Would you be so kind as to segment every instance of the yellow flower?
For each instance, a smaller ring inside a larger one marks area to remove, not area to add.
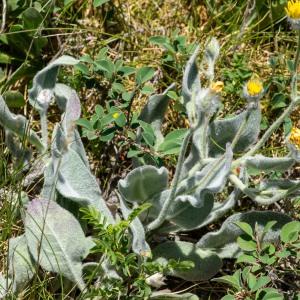
[[[223,89],[224,87],[224,83],[222,81],[218,81],[216,82],[212,82],[210,86],[211,90],[216,93],[220,93]]]
[[[286,11],[288,17],[288,21],[290,22],[292,28],[295,29],[300,29],[300,1],[298,0],[290,0],[292,1],[288,1],[287,7],[285,7],[285,11]]]
[[[293,127],[290,134],[289,139],[289,141],[293,144],[299,149],[300,149],[300,129],[296,127]]]
[[[247,91],[249,95],[253,97],[258,95],[263,91],[263,87],[262,83],[259,79],[255,78],[256,79],[250,79],[247,83]]]
[[[292,1],[288,1],[287,6],[286,8],[285,6],[285,10],[289,18],[294,19],[300,19],[300,1],[298,0],[290,0]]]
[[[256,75],[254,74],[250,80],[244,85],[244,96],[247,100],[252,101],[259,100],[263,95],[264,90],[262,82],[258,75]]]
[[[114,112],[116,113],[113,113],[112,117],[115,119],[117,119],[119,117],[119,113],[118,112]]]

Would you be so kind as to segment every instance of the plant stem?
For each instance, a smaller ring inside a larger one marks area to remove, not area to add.
[[[156,219],[147,226],[146,227],[146,231],[150,231],[155,229],[157,228],[164,222],[171,204],[173,201],[175,197],[182,167],[183,165],[185,156],[189,142],[191,135],[192,137],[193,129],[190,129],[184,138],[177,164],[175,174],[171,185],[171,189],[170,194],[168,198],[163,205],[162,209],[160,213]]]
[[[295,59],[294,64],[294,71],[296,74],[297,76],[297,71],[299,62],[300,52],[300,30],[298,30],[298,39],[297,50]]]
[[[48,131],[47,116],[47,112],[43,111],[42,110],[40,114],[41,128],[42,138],[42,142],[44,146],[44,151],[46,151],[48,146]]]
[[[232,142],[231,146],[233,151],[234,151],[234,148],[238,142],[245,128],[249,117],[249,112],[250,114],[249,109],[250,109],[248,106],[247,113],[244,118]]]

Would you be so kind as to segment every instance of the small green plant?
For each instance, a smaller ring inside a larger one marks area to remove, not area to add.
[[[289,222],[282,227],[280,234],[280,242],[275,244],[267,241],[263,241],[264,235],[275,225],[276,221],[271,221],[261,230],[257,229],[253,230],[251,226],[243,221],[235,223],[242,229],[243,233],[237,240],[238,245],[243,252],[236,260],[236,264],[242,265],[242,269],[238,269],[233,275],[226,275],[212,280],[215,281],[225,283],[231,286],[228,294],[221,299],[228,300],[241,299],[251,300],[252,299],[258,300],[275,299],[298,299],[300,287],[300,221],[295,221]]]
[[[192,54],[196,47],[196,43],[188,44],[186,36],[179,34],[179,30],[172,31],[171,37],[161,36],[154,36],[149,38],[150,43],[157,45],[163,48],[164,52],[162,58],[163,66],[168,70],[176,70],[179,74],[186,63],[186,59]]]
[[[131,252],[130,237],[127,232],[129,229],[130,225],[139,214],[149,208],[149,205],[144,205],[135,209],[128,215],[128,219],[119,222],[115,224],[106,224],[105,219],[99,216],[99,211],[91,208],[87,208],[81,209],[84,215],[83,217],[93,229],[93,240],[95,245],[91,250],[92,255],[101,257],[99,263],[86,263],[86,268],[88,271],[87,282],[94,283],[96,277],[97,279],[96,285],[92,285],[84,295],[84,299],[96,296],[106,299],[149,299],[153,288],[151,284],[157,287],[164,285],[163,278],[163,274],[172,271],[172,269],[177,269],[186,270],[193,267],[193,262],[183,261],[169,260],[165,266],[157,262],[151,261],[151,252],[146,252],[141,256]],[[107,261],[112,268],[109,275],[109,269],[104,270],[101,266],[103,261]]]

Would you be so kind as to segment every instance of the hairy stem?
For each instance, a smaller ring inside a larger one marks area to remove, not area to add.
[[[162,209],[160,213],[157,218],[146,227],[146,231],[150,231],[155,229],[157,228],[164,222],[171,204],[174,201],[179,181],[180,175],[184,161],[185,156],[189,142],[191,135],[192,137],[193,129],[190,129],[184,138],[177,164],[175,173],[171,186],[171,190],[170,194],[168,198],[163,205]]]

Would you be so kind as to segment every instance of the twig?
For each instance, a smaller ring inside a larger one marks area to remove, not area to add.
[[[7,5],[6,0],[2,0],[2,21],[1,26],[0,33],[3,33],[5,29],[6,21]]]

